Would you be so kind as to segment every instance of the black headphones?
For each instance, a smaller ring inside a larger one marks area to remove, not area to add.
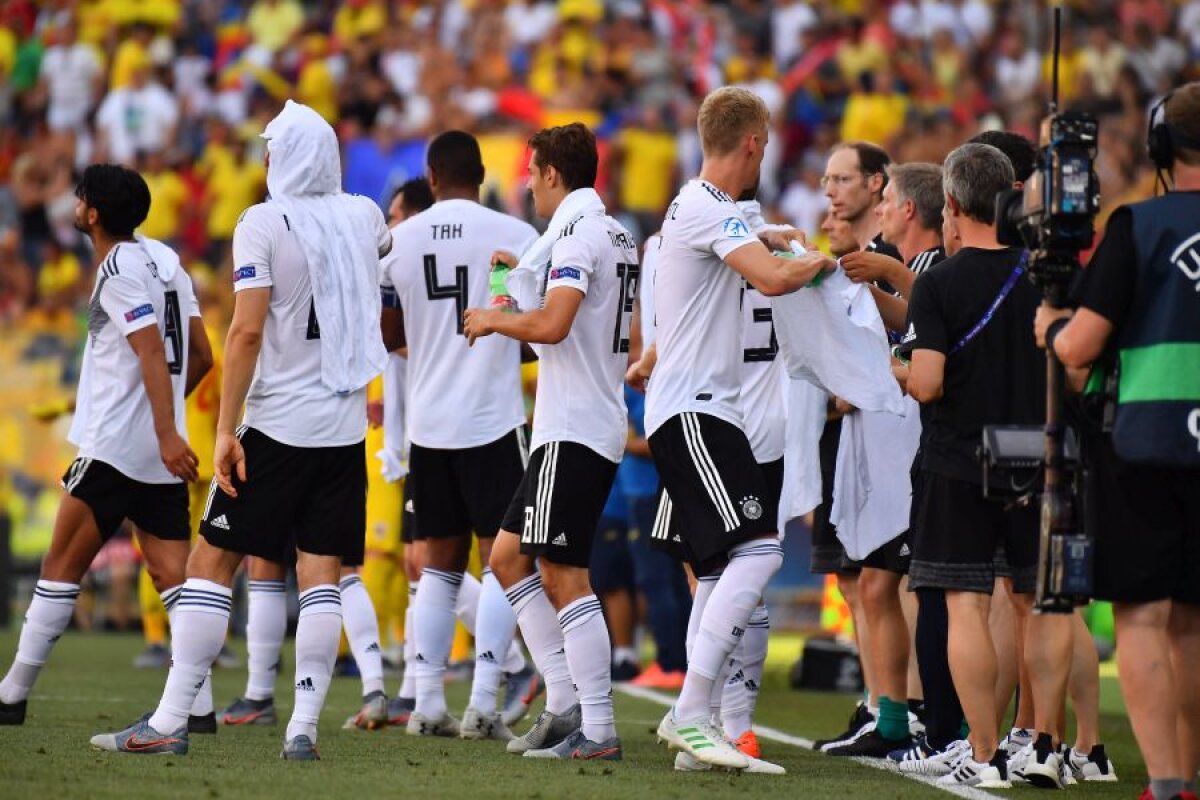
[[[1184,135],[1170,126],[1166,121],[1167,106],[1174,93],[1172,89],[1152,109],[1149,116],[1147,139],[1147,151],[1152,162],[1159,171],[1166,171],[1172,169],[1177,148],[1200,149],[1200,139]]]

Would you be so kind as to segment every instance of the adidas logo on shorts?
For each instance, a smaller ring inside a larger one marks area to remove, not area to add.
[[[315,691],[315,687],[311,678],[312,677],[306,677],[296,683],[296,689],[303,691]]]
[[[911,550],[908,544],[906,543],[901,545],[899,552],[899,556],[906,557],[911,555]]]
[[[477,661],[483,661],[491,663],[496,663],[496,659],[494,655],[491,651],[485,651],[477,656]]]
[[[223,513],[208,523],[213,527],[229,531],[230,527],[225,515]]]
[[[380,647],[377,642],[373,642],[367,646],[365,652],[380,652]]]
[[[556,546],[567,546],[567,540],[564,533],[560,533],[553,541],[552,539],[552,544]]]

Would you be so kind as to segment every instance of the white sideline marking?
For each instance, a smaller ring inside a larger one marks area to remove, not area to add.
[[[854,762],[916,781],[941,791],[970,800],[993,800],[1000,796],[972,787],[948,786],[938,784],[935,777],[902,773],[894,768],[885,760],[862,758],[852,758]],[[756,723],[753,728],[759,737],[807,750],[813,750],[813,741],[806,738],[795,736],[776,729],[760,725]],[[620,683],[612,688],[629,696],[670,707],[676,702],[674,696],[655,690]]]

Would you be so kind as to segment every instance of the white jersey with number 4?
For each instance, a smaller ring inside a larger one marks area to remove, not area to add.
[[[398,307],[402,312],[408,351],[406,412],[409,441],[424,448],[465,449],[490,443],[510,433],[526,420],[520,386],[520,346],[516,341],[500,336],[483,337],[470,348],[463,332],[463,312],[468,308],[488,307],[490,261],[493,251],[506,250],[518,257],[539,237],[533,226],[467,199],[443,200],[392,228],[393,251],[385,260],[381,284],[385,306]]]
[[[558,344],[539,346],[539,372],[531,444],[533,450],[550,441],[578,442],[613,462],[621,461],[627,436],[627,421],[622,382],[628,361],[630,327],[639,274],[637,247],[630,233],[610,216],[584,215],[566,225],[553,246],[545,283],[546,293],[564,286],[585,294],[568,335]]]
[[[322,380],[321,342],[307,258],[300,239],[280,206],[269,201],[249,207],[236,227],[233,238],[234,292],[258,288],[270,288],[269,307],[255,374],[245,404],[244,423],[279,442],[296,447],[346,446],[363,440],[366,432],[366,387],[344,394],[333,393]],[[355,211],[376,221],[376,244],[380,253],[386,253],[392,241],[385,221],[377,206],[367,198],[357,197]]]
[[[671,417],[686,412],[708,413],[744,429],[740,397],[742,356],[741,276],[722,260],[737,248],[758,241],[731,197],[704,180],[689,180],[672,203],[663,222],[654,289],[654,307],[658,359],[647,390],[646,429],[649,435]]]
[[[114,246],[99,268],[88,311],[88,336],[77,397],[76,416],[69,438],[79,446],[79,458],[91,458],[109,464],[128,477],[141,482],[159,484],[180,482],[162,465],[150,402],[145,391],[139,359],[126,337],[144,328],[156,326],[162,338],[171,382],[175,426],[180,435],[186,438],[184,407],[190,318],[200,314],[189,275],[180,267],[169,281],[163,281],[152,258],[139,242],[123,242]]]

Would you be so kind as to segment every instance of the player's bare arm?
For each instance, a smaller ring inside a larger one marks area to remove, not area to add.
[[[381,312],[381,333],[385,347],[389,352],[398,353],[407,358],[407,345],[404,328],[403,312],[397,308],[384,307]]]
[[[188,396],[210,371],[214,363],[213,355],[202,318],[198,317],[191,317],[189,321],[189,337],[188,341],[187,372],[185,387],[185,396]]]
[[[153,415],[155,432],[159,443],[160,455],[164,465],[171,474],[187,481],[195,481],[198,476],[198,458],[176,428],[171,383],[163,340],[156,326],[147,326],[128,335],[128,340],[139,360],[143,382]]]
[[[630,366],[626,374],[626,383],[632,388],[640,392],[644,393],[646,389],[646,384],[652,372],[657,361],[657,350],[656,341],[643,351],[642,357]]]
[[[230,497],[237,497],[237,492],[231,481],[235,468],[240,481],[245,482],[247,478],[244,451],[234,433],[255,371],[270,301],[270,287],[245,289],[235,296],[234,311],[225,346],[226,357],[222,383],[221,401],[214,452],[214,475],[220,488]]]
[[[768,296],[779,296],[796,290],[812,281],[819,273],[832,270],[835,262],[827,256],[818,252],[810,252],[794,258],[787,258],[774,255],[762,242],[751,242],[729,253],[724,259],[725,263],[745,278],[762,294]],[[783,232],[772,232],[781,236]]]
[[[542,308],[527,312],[509,312],[498,309],[467,309],[464,313],[464,334],[472,345],[479,337],[497,333],[524,342],[543,344],[555,344],[562,341],[569,333],[584,295],[579,290],[568,287],[556,287],[547,292]]]

